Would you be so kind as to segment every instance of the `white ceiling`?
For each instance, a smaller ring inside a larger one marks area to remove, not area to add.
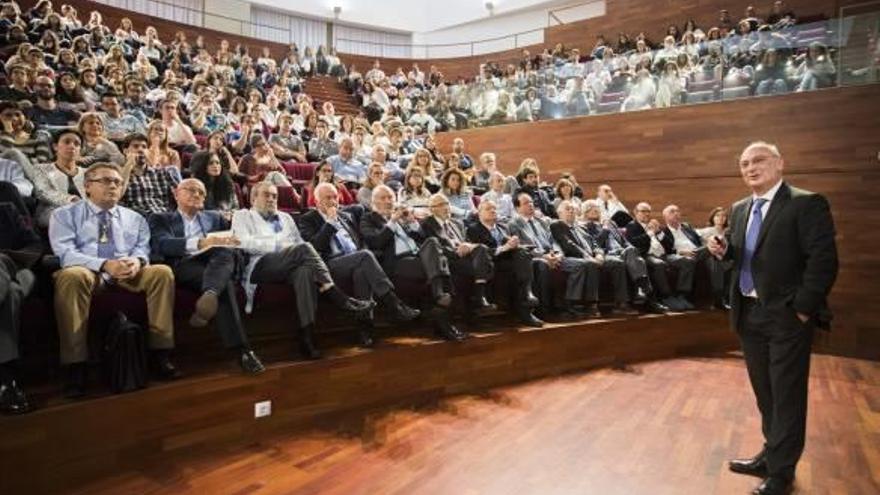
[[[339,5],[342,9],[339,20],[344,23],[376,28],[414,33],[424,33],[472,22],[489,17],[489,12],[485,6],[486,0],[250,0],[251,3],[263,5],[297,14],[324,19],[333,19],[333,7]],[[495,16],[554,5],[572,5],[583,3],[588,0],[491,0],[494,6],[493,11]]]

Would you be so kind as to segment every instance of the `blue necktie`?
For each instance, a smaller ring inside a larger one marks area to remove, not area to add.
[[[340,221],[336,223],[337,231],[333,238],[335,243],[341,254],[346,255],[354,252],[357,250],[357,246],[349,234],[347,230]]]
[[[740,270],[739,284],[740,290],[743,295],[749,295],[754,289],[754,282],[752,272],[752,260],[763,221],[762,216],[761,207],[769,200],[761,198],[754,200],[752,211],[752,218],[747,230],[742,263]]]
[[[114,259],[116,248],[112,232],[110,215],[108,211],[104,210],[99,213],[98,232],[97,255],[99,258],[106,259]]]
[[[283,229],[279,215],[275,214],[275,215],[264,216],[264,219],[268,221],[272,226],[275,233],[280,233]]]

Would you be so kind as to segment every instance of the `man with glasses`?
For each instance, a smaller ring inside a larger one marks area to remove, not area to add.
[[[96,290],[109,284],[131,292],[145,293],[149,321],[148,346],[152,351],[152,365],[157,378],[166,380],[179,378],[180,374],[170,360],[170,351],[174,346],[173,312],[174,276],[170,266],[149,264],[149,228],[145,219],[135,211],[119,205],[123,182],[121,171],[115,164],[97,163],[88,168],[85,175],[86,199],[56,209],[52,215],[49,227],[49,238],[54,254],[59,257],[62,268],[54,274],[55,286],[55,308],[60,340],[60,358],[67,371],[65,394],[69,397],[80,397],[86,393],[86,362],[88,358],[87,334],[91,299]]]
[[[75,125],[81,116],[78,112],[68,109],[60,108],[55,98],[56,94],[55,85],[52,79],[46,76],[38,76],[34,84],[36,99],[35,105],[28,110],[27,114],[29,119],[38,127],[62,127]]]
[[[147,137],[142,134],[131,134],[126,137],[122,146],[127,160],[121,174],[126,181],[123,187],[124,194],[121,203],[146,217],[153,213],[169,212],[174,210],[174,193],[179,181],[178,175],[172,172],[172,168],[155,166],[149,162],[146,152],[148,145]]]
[[[639,202],[634,209],[635,218],[625,227],[625,238],[638,249],[647,266],[651,283],[656,291],[662,305],[674,311],[680,311],[689,309],[686,303],[673,295],[667,274],[666,250],[661,240],[664,235],[660,223],[655,219],[651,218],[652,210],[651,205],[645,202]]]
[[[233,215],[232,228],[235,240],[249,256],[243,279],[248,299],[246,312],[251,313],[257,283],[284,283],[294,290],[296,297],[300,349],[307,359],[317,359],[321,356],[313,341],[318,294],[323,295],[340,310],[359,319],[368,319],[374,303],[369,300],[352,298],[343,293],[334,282],[329,269],[313,246],[303,239],[296,224],[291,216],[278,210],[278,188],[269,182],[259,182],[251,188],[252,207],[248,210],[239,210]]]
[[[486,285],[492,278],[494,274],[494,267],[490,250],[485,245],[466,241],[466,231],[462,222],[451,217],[449,200],[442,193],[435,193],[429,200],[430,215],[422,221],[422,228],[426,236],[438,239],[443,252],[449,261],[450,270],[454,274],[461,274],[474,278],[474,284],[471,296],[471,309],[479,313],[487,312],[495,309],[495,305],[488,302],[487,297]]]
[[[162,258],[173,270],[178,284],[196,291],[200,294],[189,322],[191,327],[203,327],[213,319],[225,347],[233,351],[242,370],[249,374],[257,374],[265,371],[263,365],[249,346],[236,299],[235,277],[240,261],[240,255],[234,248],[240,243],[234,236],[223,232],[228,230],[228,223],[218,211],[203,211],[206,192],[205,186],[198,179],[190,178],[182,181],[175,190],[175,198],[178,206],[177,211],[152,214],[149,219],[152,253]]]

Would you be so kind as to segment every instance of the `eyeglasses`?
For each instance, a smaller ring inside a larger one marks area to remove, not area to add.
[[[206,194],[207,193],[203,190],[195,187],[183,187],[182,189],[195,196],[205,196]]]
[[[96,182],[101,184],[105,186],[115,185],[117,186],[121,186],[123,182],[122,179],[113,178],[109,177],[102,177],[100,178],[88,179],[88,182]]]

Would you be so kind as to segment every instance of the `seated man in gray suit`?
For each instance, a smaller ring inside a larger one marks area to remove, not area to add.
[[[10,257],[0,252],[0,414],[21,414],[31,411],[31,406],[18,380],[17,365],[19,353],[20,309],[25,297],[30,293],[34,286],[35,280],[34,274],[28,269],[22,268]]]
[[[236,296],[235,277],[240,259],[234,247],[239,241],[231,235],[208,235],[228,230],[227,223],[218,211],[203,211],[206,188],[199,179],[189,178],[179,183],[174,193],[178,207],[177,211],[152,214],[149,219],[151,235],[152,254],[159,257],[173,269],[177,284],[200,292],[190,323],[192,327],[203,327],[216,316],[216,326],[226,348],[231,349],[237,354],[239,366],[248,374],[257,374],[265,370],[259,359],[249,347],[241,318]]]
[[[610,275],[614,292],[614,305],[613,314],[629,315],[635,313],[628,304],[628,295],[626,283],[626,274],[623,263],[607,262],[602,251],[598,247],[593,239],[576,224],[576,209],[572,203],[566,200],[557,205],[557,214],[559,219],[551,224],[550,229],[553,237],[560,247],[564,255],[568,257],[584,259],[589,262],[590,270],[587,275],[586,298],[590,312],[594,314],[598,313],[599,287],[599,271],[607,271]]]
[[[587,282],[589,262],[583,258],[564,257],[555,242],[549,228],[549,220],[545,217],[539,218],[535,216],[535,208],[531,196],[524,192],[518,192],[512,200],[517,213],[507,225],[511,234],[519,237],[521,246],[529,249],[533,257],[532,266],[536,273],[535,280],[542,313],[538,316],[543,319],[554,310],[549,271],[554,270],[561,270],[567,274],[564,312],[573,317],[582,317],[588,315],[578,307],[583,303],[585,285],[594,281]],[[594,269],[592,275],[598,280],[598,269]],[[598,312],[594,311],[590,316],[598,316]]]
[[[335,285],[328,268],[311,244],[305,242],[291,216],[277,209],[278,190],[271,182],[259,182],[251,188],[251,209],[235,211],[232,221],[232,230],[241,247],[250,256],[243,276],[248,300],[246,310],[250,314],[257,283],[283,283],[294,289],[299,323],[299,342],[302,354],[309,359],[318,359],[321,355],[313,343],[313,334],[318,293],[325,295],[336,307],[358,318],[368,318],[374,302],[349,298]]]

